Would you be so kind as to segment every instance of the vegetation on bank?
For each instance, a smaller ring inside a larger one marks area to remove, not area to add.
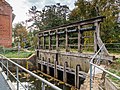
[[[120,76],[120,58],[118,59],[113,63],[109,66],[109,71],[119,76]],[[116,84],[120,87],[120,80],[119,80],[116,78],[110,75],[107,76]]]
[[[4,54],[3,55],[9,58],[27,58],[32,55],[32,52],[27,52],[23,51],[17,52],[19,51],[11,51],[13,52],[8,52]]]
[[[9,48],[4,48],[0,47],[0,54],[1,54],[7,57],[8,58],[27,58],[33,54],[33,52],[28,52],[21,50],[19,51],[15,48],[11,48],[7,49]]]

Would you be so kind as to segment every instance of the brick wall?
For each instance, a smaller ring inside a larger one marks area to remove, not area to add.
[[[0,0],[0,46],[8,47],[12,47],[12,8],[6,1],[2,0]]]

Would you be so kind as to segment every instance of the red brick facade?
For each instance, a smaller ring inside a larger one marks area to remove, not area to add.
[[[8,47],[12,47],[12,7],[4,0],[0,0],[0,46]]]

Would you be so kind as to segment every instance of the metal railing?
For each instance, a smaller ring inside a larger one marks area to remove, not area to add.
[[[90,90],[92,90],[92,82],[93,82],[93,77],[94,77],[95,68],[97,68],[103,71],[104,73],[108,74],[118,79],[118,80],[120,80],[120,76],[118,76],[101,67],[101,66],[98,65],[98,63],[94,63],[94,60],[96,59],[97,56],[101,53],[103,52],[103,49],[105,45],[104,44],[100,47],[100,49],[98,50],[98,52],[95,53],[95,55],[92,57],[92,59],[90,60]],[[100,58],[101,56],[97,59],[97,62],[100,62],[101,61],[101,58]],[[101,54],[102,55],[102,54]]]
[[[35,78],[36,78],[42,82],[42,84],[41,89],[44,90],[45,90],[45,84],[51,87],[52,89],[57,90],[63,90],[49,82],[41,77],[28,70],[20,65],[14,62],[8,58],[0,54],[1,59],[0,64],[1,62],[2,71],[4,67],[6,70],[7,78],[8,80],[8,73],[10,73],[14,78],[17,82],[17,90],[19,90],[19,84],[21,84],[21,86],[25,89],[23,90],[27,90],[27,88],[23,85],[22,84],[19,79],[19,68],[23,70]],[[13,75],[11,71],[10,71],[8,67],[9,67],[9,62],[15,65],[16,67],[16,78],[15,75]],[[6,66],[4,63],[5,59],[6,61]],[[3,60],[4,58],[4,62]]]

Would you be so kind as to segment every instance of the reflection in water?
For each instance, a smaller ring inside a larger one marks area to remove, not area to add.
[[[41,81],[29,75],[24,72],[23,72],[19,74],[19,78],[22,84],[23,85],[27,88],[27,90],[42,90],[41,87],[42,84]],[[55,78],[48,77],[44,75],[40,72],[35,74],[40,75],[38,76],[42,77],[48,81],[52,83],[60,88],[64,90],[75,90],[70,88],[72,87],[70,86],[65,85],[63,82],[53,79]],[[13,77],[11,75],[10,79],[12,82],[14,86],[15,84],[15,87],[17,87],[17,83]],[[50,86],[46,85],[45,86],[45,90],[53,90]],[[21,84],[19,84],[20,88],[18,89],[22,90],[25,90],[21,85]]]

